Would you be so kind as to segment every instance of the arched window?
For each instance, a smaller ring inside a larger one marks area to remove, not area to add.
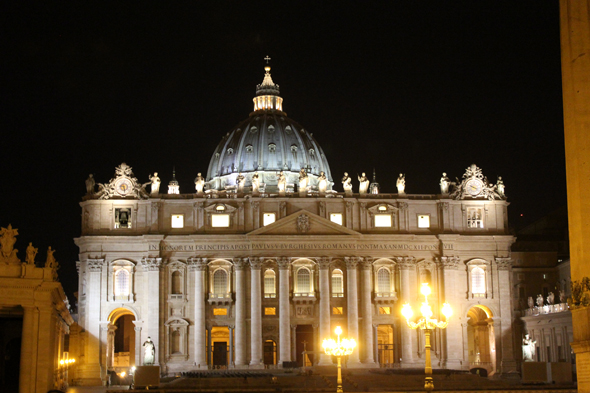
[[[171,294],[182,294],[182,277],[181,272],[177,271],[172,272],[171,283]]]
[[[481,295],[485,294],[486,290],[485,279],[485,271],[481,268],[476,266],[471,270],[471,274],[472,294],[477,295]]]
[[[343,282],[343,274],[342,270],[338,269],[334,269],[332,273],[332,297],[343,297],[344,293]]]
[[[310,271],[306,268],[300,268],[297,272],[296,280],[297,286],[297,292],[300,293],[309,293],[311,289]]]
[[[223,269],[219,269],[214,272],[213,277],[213,292],[216,294],[226,294],[227,292],[227,274]]]
[[[264,278],[264,297],[267,298],[275,298],[276,296],[276,287],[275,283],[276,277],[275,272],[270,269],[265,271]]]
[[[115,296],[129,296],[129,272],[125,269],[119,269],[115,274]]]
[[[388,268],[383,267],[378,270],[377,275],[377,292],[380,293],[390,293],[391,291],[391,274]]]
[[[180,353],[180,331],[176,330],[172,332],[171,337],[170,347],[171,351],[172,354],[176,353]]]

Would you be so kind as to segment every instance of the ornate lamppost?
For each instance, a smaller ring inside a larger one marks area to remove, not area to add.
[[[420,309],[422,316],[423,317],[416,322],[409,321],[413,315],[413,311],[411,307],[408,303],[404,304],[402,308],[402,314],[406,319],[407,324],[411,329],[415,329],[419,328],[424,330],[425,338],[425,348],[426,352],[425,367],[425,387],[426,391],[432,391],[434,387],[432,376],[431,356],[430,351],[431,347],[430,340],[431,331],[437,328],[445,329],[448,324],[448,320],[452,314],[452,309],[448,303],[444,303],[441,311],[445,317],[445,321],[439,321],[436,319],[432,319],[433,313],[430,305],[428,302],[428,297],[431,293],[431,289],[427,283],[423,283],[421,289],[421,294],[425,296],[425,300]]]
[[[337,356],[337,366],[338,370],[337,383],[337,392],[343,392],[342,384],[341,367],[341,356],[349,355],[354,351],[352,350],[356,347],[356,343],[354,339],[345,339],[347,338],[340,339],[340,335],[342,334],[342,330],[340,326],[336,326],[335,332],[337,335],[337,341],[330,339],[324,339],[322,346],[326,354],[332,356]]]

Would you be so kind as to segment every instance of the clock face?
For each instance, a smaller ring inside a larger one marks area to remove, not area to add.
[[[465,185],[465,190],[469,195],[474,196],[479,195],[482,191],[483,187],[483,183],[478,179],[473,179],[468,181]]]
[[[123,179],[118,180],[115,185],[117,193],[123,196],[127,195],[131,192],[132,188],[132,184],[130,180],[125,178],[121,178]]]

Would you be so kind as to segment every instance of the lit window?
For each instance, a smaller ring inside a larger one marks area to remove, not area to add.
[[[379,314],[384,315],[390,315],[391,313],[391,307],[379,307]]]
[[[343,315],[343,307],[333,307],[333,315]]]
[[[172,273],[171,280],[171,294],[182,294],[182,276],[180,272],[176,271]]]
[[[343,272],[339,269],[335,269],[332,273],[332,297],[343,297],[344,293],[343,288]]]
[[[213,315],[218,316],[227,316],[227,311],[229,311],[225,308],[214,308],[213,311]]]
[[[265,272],[264,277],[264,297],[267,298],[275,298],[276,296],[276,291],[275,280],[276,276],[274,271],[269,269]]]
[[[114,222],[115,220],[114,226],[116,229],[121,228],[131,228],[131,209],[129,208],[117,208],[115,209],[115,213]]]
[[[376,214],[375,217],[375,227],[392,227],[392,216],[389,214]]]
[[[387,211],[387,206],[383,205],[380,205],[378,208],[379,211]]]
[[[483,228],[482,209],[480,208],[468,208],[467,211],[467,227],[470,228]]]
[[[297,292],[300,293],[309,293],[311,288],[310,287],[311,282],[310,279],[310,271],[305,268],[302,268],[297,271]]]
[[[129,272],[125,269],[119,269],[115,274],[115,296],[129,296]]]
[[[485,272],[482,268],[478,267],[474,267],[471,272],[472,293],[475,295],[478,294],[485,294]]]
[[[172,228],[183,228],[184,226],[184,215],[172,215],[171,218],[171,224]]]
[[[428,215],[418,215],[418,228],[429,228],[430,226],[430,216]]]
[[[380,293],[385,293],[389,294],[391,291],[391,275],[390,271],[386,268],[382,267],[384,268],[379,269],[377,273],[377,292]]]
[[[221,205],[217,205],[219,206],[216,206],[215,210],[218,211],[225,211],[225,206]]]
[[[330,216],[330,221],[340,225],[343,225],[342,214],[340,213],[331,213]]]
[[[230,225],[230,218],[228,214],[215,214],[211,215],[211,226],[214,227],[229,227]]]
[[[276,308],[274,307],[265,307],[264,311],[264,315],[276,315]]]
[[[227,274],[225,270],[219,269],[214,272],[213,277],[213,293],[216,294],[226,294],[227,292]]]
[[[263,216],[263,226],[266,226],[275,222],[276,218],[276,214],[274,213],[264,213]]]

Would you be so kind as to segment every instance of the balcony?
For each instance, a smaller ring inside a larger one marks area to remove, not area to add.
[[[524,312],[524,316],[533,316],[549,314],[558,313],[569,311],[568,303],[558,303],[560,304],[547,305],[525,309]]]
[[[292,297],[292,299],[293,303],[300,304],[312,304],[316,302],[317,300],[315,293],[316,292],[293,292]]]
[[[374,302],[377,304],[390,304],[395,302],[398,300],[397,296],[397,292],[375,292],[374,295]]]
[[[232,293],[209,293],[208,302],[211,305],[229,305],[233,303]]]

